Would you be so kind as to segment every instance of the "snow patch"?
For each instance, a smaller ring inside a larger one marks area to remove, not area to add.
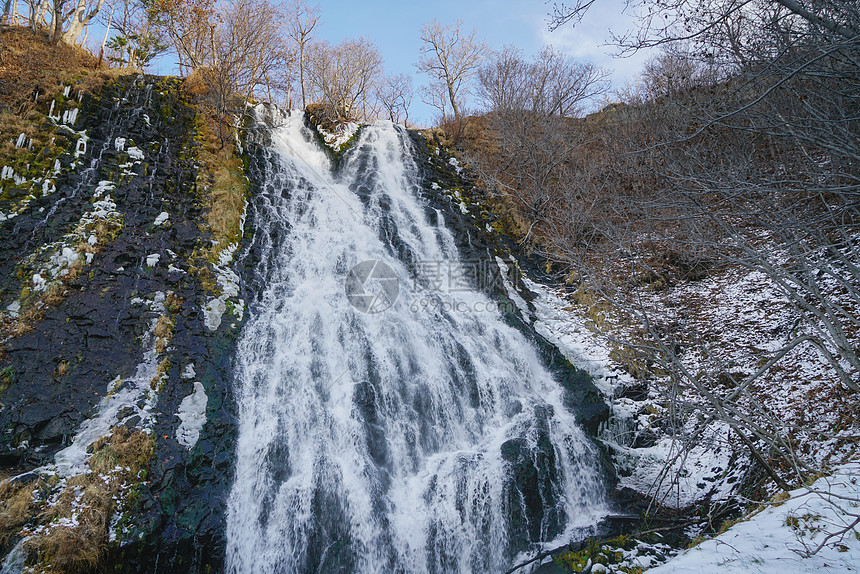
[[[154,222],[154,226],[158,227],[162,225],[166,222],[167,222],[169,218],[169,214],[166,212],[161,212],[157,217]]]
[[[32,279],[34,287],[33,287],[35,291],[44,291],[46,288],[46,280],[42,277],[40,273],[37,273],[33,275]]]
[[[19,301],[15,301],[6,307],[7,311],[14,317],[18,316],[21,308],[21,304]]]
[[[78,108],[72,108],[63,112],[62,123],[72,126],[76,123],[77,117],[79,112]]]
[[[97,198],[101,197],[104,193],[104,192],[115,189],[115,183],[110,180],[101,180],[96,188],[93,193],[93,197]]]
[[[192,363],[187,364],[182,373],[181,378],[186,380],[193,379],[196,375],[195,369],[195,365],[192,361]]]
[[[135,146],[127,148],[127,152],[130,159],[137,161],[143,160],[145,156],[144,152],[139,148]]]
[[[856,526],[844,535],[830,540],[816,555],[804,556],[804,552],[821,544],[828,533],[834,533],[850,525],[857,510],[851,506],[860,502],[860,462],[854,461],[841,467],[831,476],[819,479],[810,488],[801,488],[790,493],[790,498],[780,505],[774,505],[735,525],[714,539],[707,540],[655,569],[649,570],[649,574],[699,574],[711,572],[744,574],[752,572],[760,574],[811,574],[857,572],[860,561],[860,526]]]
[[[222,321],[222,317],[226,310],[226,305],[224,300],[220,298],[212,298],[204,308],[204,323],[207,329],[214,331],[218,329]]]
[[[338,127],[335,132],[329,132],[318,126],[317,127],[318,132],[322,135],[325,142],[334,152],[339,152],[344,144],[348,142],[356,133],[360,126],[357,122],[349,122]]]
[[[180,404],[177,414],[181,421],[176,431],[176,440],[181,444],[189,448],[193,448],[197,441],[201,430],[206,421],[206,408],[208,401],[204,386],[199,382],[194,382],[194,392],[184,398]]]

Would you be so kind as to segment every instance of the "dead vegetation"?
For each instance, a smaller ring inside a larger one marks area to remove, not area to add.
[[[114,427],[112,435],[94,443],[89,463],[91,471],[68,479],[37,519],[40,526],[34,529],[34,535],[25,542],[28,553],[27,561],[37,572],[76,573],[93,571],[98,566],[107,548],[111,521],[117,512],[133,512],[138,498],[137,485],[144,480],[154,449],[153,437],[139,430],[131,431],[124,427]]]
[[[45,33],[33,33],[29,28],[16,26],[12,27],[4,26],[0,51],[0,109],[8,109],[21,117],[35,107],[35,97],[37,90],[41,95],[53,93],[71,80],[80,80],[80,89],[91,91],[98,88],[107,79],[115,76],[118,72],[110,70],[106,64],[99,65],[99,59],[79,46],[64,43],[53,44]]]
[[[0,484],[0,545],[4,545],[33,517],[33,510],[37,504],[34,500],[34,492],[39,485],[39,480],[34,480],[28,483],[7,480]]]

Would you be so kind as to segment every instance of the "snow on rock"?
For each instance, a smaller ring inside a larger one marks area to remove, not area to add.
[[[86,463],[89,457],[87,449],[91,444],[100,438],[111,434],[111,428],[117,423],[119,414],[124,407],[132,407],[142,419],[137,425],[150,433],[153,422],[152,410],[158,399],[158,394],[151,385],[159,373],[159,356],[157,348],[157,338],[154,334],[159,316],[165,312],[164,304],[166,297],[164,292],[158,291],[153,294],[151,301],[147,301],[150,314],[148,329],[141,339],[143,356],[133,375],[126,379],[118,377],[107,383],[106,391],[98,405],[94,416],[84,421],[69,444],[54,456],[55,464],[50,468],[62,476],[73,476],[89,471]]]
[[[127,148],[127,151],[129,158],[136,161],[143,160],[145,156],[143,151],[139,148],[135,146]]]
[[[77,118],[79,110],[76,108],[72,108],[63,112],[62,123],[72,126],[76,123]]]
[[[233,314],[240,322],[243,318],[245,304],[243,299],[239,298],[239,277],[230,267],[238,244],[234,243],[219,252],[218,261],[213,267],[216,273],[217,281],[221,294],[209,301],[204,309],[204,321],[207,328],[212,331],[217,330],[221,323],[223,315],[228,309],[227,302],[232,299],[230,309]]]
[[[36,273],[38,274],[34,274],[32,278],[35,291],[44,291],[46,288],[46,280],[42,277],[40,273]]]
[[[460,193],[456,190],[454,190],[454,194],[459,202],[459,209],[463,215],[469,214],[469,210]]]
[[[204,386],[199,382],[194,382],[194,391],[183,399],[179,406],[177,414],[181,422],[176,431],[176,441],[189,448],[193,448],[197,441],[201,430],[206,421],[206,408],[208,400]]]
[[[607,426],[601,430],[601,438],[612,445],[617,465],[624,470],[619,484],[647,495],[652,495],[663,505],[679,508],[694,504],[708,496],[714,501],[728,499],[739,482],[739,474],[746,465],[732,460],[733,452],[728,446],[730,431],[723,425],[713,424],[704,429],[689,430],[700,439],[693,448],[682,454],[681,443],[670,437],[663,437],[650,447],[632,449],[633,437],[645,428],[643,419],[635,420],[633,415],[642,407],[629,399],[616,398],[609,403],[613,413]],[[591,375],[594,383],[607,398],[613,399],[622,388],[637,384],[637,380],[616,366],[610,356],[611,346],[606,336],[596,331],[588,319],[577,313],[560,293],[523,277],[524,285],[537,296],[531,301],[534,308],[533,323],[536,331],[558,347],[568,360]],[[509,294],[522,310],[526,302],[514,298],[512,287],[508,287]],[[500,263],[505,276],[508,268]]]
[[[458,159],[454,157],[453,157],[449,159],[449,164],[454,168],[458,175],[459,174],[461,173],[463,168],[460,165],[460,163]]]
[[[51,261],[56,267],[61,268],[72,265],[79,257],[78,253],[70,247],[63,247],[61,251],[53,256]]]
[[[157,217],[154,222],[154,225],[157,227],[162,225],[166,222],[167,222],[169,218],[169,214],[166,212],[161,212]]]
[[[605,340],[589,329],[586,318],[569,310],[571,305],[547,287],[523,277],[524,285],[537,296],[532,302],[535,308],[535,317],[534,326],[537,332],[556,345],[570,362],[589,373],[593,378],[596,386],[607,396],[612,396],[617,384],[634,383],[634,379],[624,372],[612,370],[609,345]]]
[[[204,323],[207,329],[211,331],[217,330],[221,323],[223,314],[226,312],[226,305],[224,300],[220,298],[212,298],[204,308]]]
[[[357,122],[349,122],[338,127],[335,132],[329,132],[318,126],[317,130],[322,135],[325,142],[334,152],[339,152],[343,145],[349,141],[356,133],[360,126]]]
[[[15,145],[16,148],[23,148],[27,146],[28,140],[26,134],[22,133],[18,136]]]
[[[79,157],[87,152],[87,146],[88,138],[86,134],[82,133],[77,141],[74,156],[75,158],[79,158]]]
[[[856,518],[860,501],[860,461],[854,461],[840,467],[832,476],[821,478],[810,487],[792,491],[790,499],[779,505],[774,505],[733,526],[721,535],[703,542],[655,569],[648,570],[648,574],[706,574],[710,573],[731,574],[802,574],[847,573],[860,571],[860,525],[826,542],[823,548],[815,555],[805,556],[805,552],[818,547],[829,533],[835,533],[850,525]]]
[[[18,316],[21,308],[21,304],[19,301],[15,301],[6,307],[6,308],[10,315],[14,317]]]
[[[183,371],[182,370],[181,378],[187,380],[192,379],[196,376],[195,367],[194,362],[187,364]]]
[[[115,183],[110,180],[101,180],[96,188],[93,193],[93,196],[96,198],[100,197],[107,191],[115,189]]]
[[[700,431],[698,444],[686,452],[681,452],[682,444],[669,437],[662,438],[652,447],[635,449],[615,444],[615,451],[619,466],[624,466],[626,457],[630,457],[633,471],[628,476],[620,477],[620,485],[651,495],[662,505],[677,508],[685,508],[698,502],[709,495],[712,501],[722,501],[730,499],[733,493],[733,485],[739,481],[739,474],[746,465],[738,465],[732,461],[733,450],[727,445],[732,434],[728,425],[715,423]]]

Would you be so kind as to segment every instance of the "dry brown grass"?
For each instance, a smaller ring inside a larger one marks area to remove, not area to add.
[[[241,217],[244,206],[244,200],[248,187],[247,181],[243,175],[241,164],[234,154],[233,146],[228,145],[222,146],[218,131],[217,118],[198,113],[197,129],[200,137],[201,146],[197,158],[202,168],[198,175],[198,188],[204,190],[208,211],[206,221],[212,236],[221,248],[237,240],[241,234]]]
[[[200,227],[204,234],[211,234],[212,243],[207,241],[199,246],[192,257],[195,263],[189,271],[199,279],[207,292],[216,292],[217,286],[210,270],[210,265],[216,261],[221,250],[242,237],[241,220],[249,185],[240,160],[234,154],[234,148],[230,143],[232,139],[232,128],[214,115],[205,111],[205,105],[199,105],[196,121],[196,140],[200,144],[196,159],[201,167],[197,176],[197,187],[206,206],[205,224]],[[199,100],[199,82],[192,76],[183,84],[183,89],[190,98]],[[224,143],[220,137],[226,133]]]
[[[60,360],[54,372],[54,376],[59,378],[67,374],[70,367],[69,361],[65,360]]]
[[[107,65],[100,66],[97,58],[81,47],[64,44],[53,45],[45,33],[33,33],[25,27],[8,27],[3,30],[2,43],[0,43],[0,108],[7,108],[21,116],[35,107],[34,96],[37,90],[42,95],[56,92],[62,84],[87,72],[107,71]],[[91,87],[82,84],[82,89]]]
[[[241,235],[241,217],[244,207],[247,183],[241,173],[241,168],[237,159],[233,155],[231,151],[207,162],[207,165],[216,165],[213,182],[209,194],[209,211],[206,218],[215,240],[223,247],[239,239]]]
[[[94,453],[89,460],[90,472],[73,478],[68,481],[57,503],[39,516],[40,522],[49,526],[44,532],[28,540],[26,544],[37,571],[73,574],[92,571],[98,567],[108,542],[108,531],[112,517],[117,510],[119,494],[123,485],[136,481],[140,471],[147,468],[154,451],[154,439],[140,430],[131,432],[124,427],[114,427],[112,435],[94,444]],[[50,525],[53,520],[66,519],[71,523]]]
[[[57,306],[63,301],[66,289],[62,282],[56,282],[49,284],[44,294],[40,299],[45,304],[49,306]]]
[[[154,335],[159,338],[170,338],[172,334],[174,326],[173,322],[168,315],[161,315],[158,320],[154,329]]]
[[[10,484],[8,481],[0,484],[0,545],[5,545],[32,517],[31,509],[35,506],[33,499],[33,494],[38,485],[38,481],[34,481],[28,484]]]

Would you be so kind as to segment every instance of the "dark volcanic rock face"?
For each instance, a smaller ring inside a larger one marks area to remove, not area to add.
[[[190,572],[220,567],[223,551],[224,502],[232,468],[233,404],[229,390],[234,329],[226,326],[213,333],[204,328],[204,308],[211,297],[198,278],[206,262],[193,253],[209,239],[200,233],[204,215],[203,202],[196,185],[194,109],[183,99],[179,80],[138,76],[124,78],[105,88],[100,97],[86,100],[75,126],[63,129],[78,143],[79,156],[62,158],[63,169],[54,177],[56,192],[33,200],[19,215],[0,223],[0,304],[11,311],[5,315],[8,339],[0,356],[0,371],[6,374],[0,397],[0,460],[7,474],[16,474],[54,463],[54,455],[70,445],[84,420],[109,412],[110,424],[144,431],[155,438],[155,450],[133,510],[136,516],[106,552],[117,571]],[[205,421],[183,423],[179,409],[196,390],[202,383]],[[124,389],[137,392],[121,409],[110,404]]]

